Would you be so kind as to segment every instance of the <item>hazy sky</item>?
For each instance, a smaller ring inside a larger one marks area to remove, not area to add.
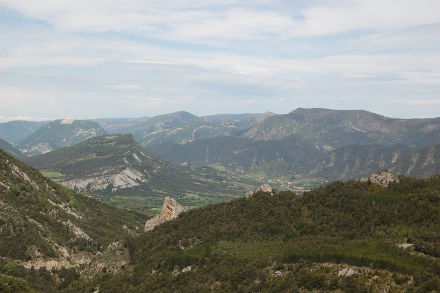
[[[298,107],[322,107],[342,109],[364,109],[395,117],[440,117],[440,0],[246,0],[158,0],[0,0],[0,120],[19,118],[46,118],[139,117],[184,110],[197,114],[256,112],[271,111],[284,114]]]

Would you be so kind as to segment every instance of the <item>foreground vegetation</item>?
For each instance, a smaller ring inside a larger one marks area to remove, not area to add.
[[[132,271],[118,276],[106,276],[85,286],[100,288],[100,292],[147,291],[239,291],[243,292],[316,290],[373,291],[389,289],[396,291],[427,292],[440,289],[440,176],[428,180],[407,178],[401,178],[401,183],[395,183],[386,189],[373,184],[354,182],[344,183],[336,182],[300,196],[287,191],[274,194],[258,193],[249,199],[239,199],[231,202],[188,211],[175,220],[164,224],[152,231],[129,241]],[[344,269],[353,269],[355,273],[349,277],[344,275]],[[400,244],[414,244],[409,249],[400,248]]]

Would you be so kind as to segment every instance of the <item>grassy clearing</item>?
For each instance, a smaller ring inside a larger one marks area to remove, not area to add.
[[[58,183],[64,179],[65,175],[61,173],[54,171],[42,171],[41,173],[46,177],[52,180],[53,181]]]

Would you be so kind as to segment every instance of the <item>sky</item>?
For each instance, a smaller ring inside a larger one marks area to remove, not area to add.
[[[315,107],[339,109],[363,109],[389,116],[403,118],[440,116],[440,1],[436,0],[204,0],[27,0],[0,0],[0,121],[20,119],[32,120],[65,118],[144,117],[184,110],[199,115],[222,113],[253,113],[264,112],[287,113],[299,107]]]

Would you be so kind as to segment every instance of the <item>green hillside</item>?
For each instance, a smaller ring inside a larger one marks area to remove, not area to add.
[[[136,235],[142,231],[145,217],[140,215],[111,207],[96,200],[67,189],[47,179],[36,170],[27,166],[0,150],[0,292],[22,291],[30,287],[42,292],[50,292],[59,286],[64,287],[84,274],[92,276],[101,272],[102,267],[107,267],[109,272],[119,272],[123,264],[127,262],[126,254],[122,246],[116,256],[114,247],[118,248],[126,237]]]
[[[104,135],[105,131],[98,123],[90,121],[80,120],[65,119],[63,120],[58,120],[48,123],[40,128],[28,137],[19,143],[18,147],[25,155],[36,155],[49,152],[60,148],[70,146],[88,139],[89,138]]]
[[[106,278],[92,282],[89,287],[99,286],[103,292],[144,292],[149,291],[172,292],[303,292],[307,291],[370,292],[427,292],[440,289],[440,176],[428,180],[400,177],[400,183],[393,183],[387,188],[368,183],[351,182],[347,183],[336,182],[299,196],[289,192],[258,193],[249,199],[240,199],[230,202],[189,211],[130,242],[129,246],[132,271],[119,277]]]
[[[244,195],[247,190],[255,188],[250,183],[236,176],[209,168],[201,168],[193,169],[172,164],[151,154],[136,142],[134,140],[132,135],[112,135],[93,138],[70,147],[61,149],[28,159],[29,164],[43,171],[53,171],[47,175],[56,176],[57,181],[70,188],[93,193],[102,196],[102,199],[118,205],[138,209],[161,207],[163,198],[167,195],[175,197],[186,206],[198,206],[210,203],[225,201],[232,196]]]

